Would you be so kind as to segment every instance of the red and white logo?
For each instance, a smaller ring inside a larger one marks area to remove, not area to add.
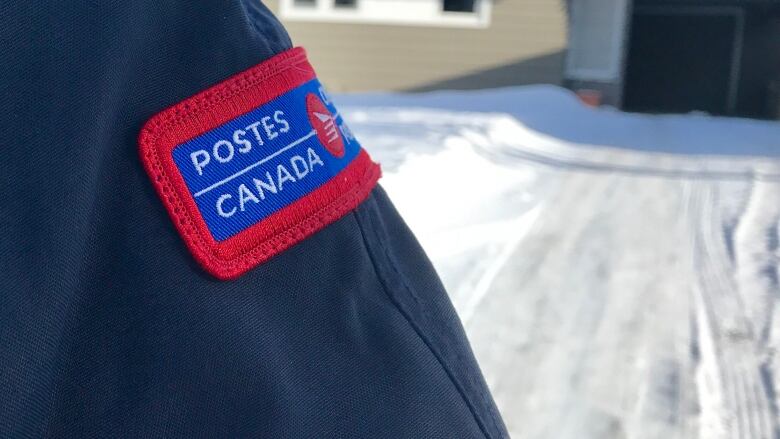
[[[316,132],[318,139],[327,150],[333,155],[338,158],[344,157],[345,153],[344,142],[334,117],[321,100],[315,93],[309,93],[306,97],[306,103],[309,120]]]

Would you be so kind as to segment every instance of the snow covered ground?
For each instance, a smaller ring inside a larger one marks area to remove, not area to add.
[[[384,168],[383,184],[439,270],[465,325],[476,354],[513,437],[555,439],[662,438],[779,438],[780,343],[780,123],[709,117],[705,115],[647,116],[584,107],[568,92],[550,85],[476,92],[453,92],[410,95],[343,95],[336,99],[356,135]]]

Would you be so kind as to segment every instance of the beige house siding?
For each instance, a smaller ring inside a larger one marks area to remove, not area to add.
[[[475,88],[534,83],[562,83],[563,60],[566,43],[566,14],[562,0],[493,0],[490,26],[482,28],[433,27],[321,22],[290,21],[281,17],[295,44],[306,48],[320,78],[333,91],[406,90],[445,88]],[[269,0],[266,4],[278,15],[278,0]]]

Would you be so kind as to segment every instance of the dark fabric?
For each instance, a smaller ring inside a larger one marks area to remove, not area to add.
[[[189,255],[138,161],[136,137],[144,121],[164,108],[290,47],[286,31],[258,1],[179,1],[63,2],[4,2],[0,7],[0,232],[0,437],[187,437],[348,438],[441,438],[504,437],[505,431],[444,290],[416,242],[379,188],[353,213],[235,281],[221,282],[204,273]]]

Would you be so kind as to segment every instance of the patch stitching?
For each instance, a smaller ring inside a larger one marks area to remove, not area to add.
[[[238,276],[298,242],[336,220],[357,206],[372,190],[381,173],[378,166],[372,162],[365,151],[361,149],[357,156],[340,172],[307,195],[317,198],[338,192],[342,192],[327,203],[301,217],[288,222],[279,229],[260,235],[261,239],[227,257],[219,252],[219,244],[211,244],[212,238],[204,236],[202,228],[197,224],[168,173],[162,159],[159,142],[168,130],[176,130],[201,115],[244,92],[256,89],[271,79],[295,69],[313,77],[314,73],[308,63],[303,49],[295,48],[234,76],[163,111],[150,119],[141,131],[139,138],[142,160],[177,228],[195,257],[209,272],[222,279],[230,279]],[[294,86],[283,87],[270,91],[260,90],[262,101],[267,102],[290,91]],[[299,199],[274,212],[271,216],[282,216],[287,212],[298,213],[289,209],[303,200]],[[249,231],[266,222],[267,218],[255,223],[239,234]],[[339,189],[339,184],[351,186]],[[232,116],[237,117],[246,112],[241,112]]]

